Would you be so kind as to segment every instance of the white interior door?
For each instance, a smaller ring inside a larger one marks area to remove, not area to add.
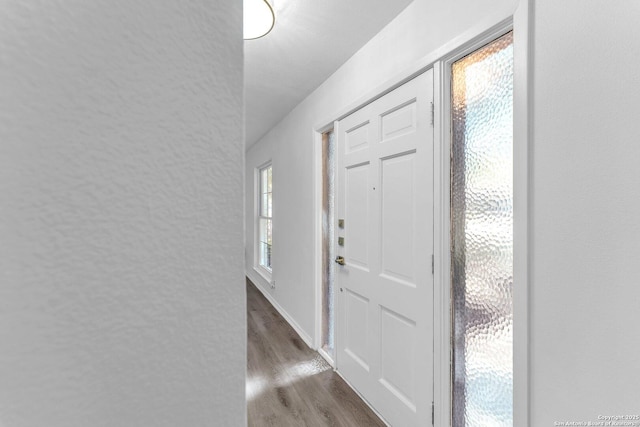
[[[345,265],[337,265],[337,370],[392,426],[405,427],[430,425],[433,390],[433,284],[432,267],[433,239],[433,134],[431,106],[433,99],[433,71],[430,70],[343,119],[337,125],[338,146],[337,153],[338,167],[336,233],[345,240],[337,248],[337,255],[343,257]]]

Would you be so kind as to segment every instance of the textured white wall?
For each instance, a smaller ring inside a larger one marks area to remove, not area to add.
[[[640,173],[638,169],[640,122],[640,79],[638,53],[640,49],[640,3],[635,1],[609,2],[601,0],[536,0],[534,15],[534,107],[532,157],[532,219],[531,298],[531,426],[550,426],[555,421],[593,421],[600,415],[640,414],[640,372],[638,368],[640,311],[640,294],[638,264],[640,257]]]
[[[246,185],[246,252],[247,272],[253,281],[269,293],[296,324],[306,340],[313,340],[315,315],[314,298],[315,275],[314,268],[314,238],[315,228],[314,195],[313,128],[333,116],[397,74],[475,25],[481,19],[503,19],[513,12],[518,0],[460,0],[452,2],[436,2],[428,0],[415,0],[409,6],[266,135],[248,150],[246,162],[247,178]],[[269,159],[273,160],[274,186],[274,274],[276,289],[272,291],[262,278],[253,272],[254,258],[253,240],[254,230],[253,213],[255,208],[252,170]]]
[[[244,424],[245,317],[242,248],[243,173],[241,1],[97,0],[86,2],[39,0],[2,2],[0,29],[0,424],[9,427],[239,426]]]

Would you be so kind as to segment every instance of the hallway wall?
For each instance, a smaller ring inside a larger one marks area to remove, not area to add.
[[[242,1],[98,0],[87,1],[3,0],[0,28],[0,427],[199,427],[245,425],[245,289],[242,261],[243,158],[242,127]]]
[[[639,133],[640,65],[636,52],[640,52],[640,3],[633,1],[609,2],[602,0],[536,0],[534,15],[534,105],[533,118],[531,220],[530,298],[531,402],[532,426],[550,426],[556,421],[597,421],[598,415],[638,414],[640,410],[640,372],[638,368],[640,311],[640,275],[637,270],[640,257],[640,173],[637,168],[640,155]]]
[[[252,281],[271,297],[281,308],[309,343],[313,343],[315,314],[314,297],[314,229],[315,225],[314,196],[313,129],[323,120],[332,120],[340,110],[350,105],[419,60],[475,25],[482,19],[492,19],[497,22],[509,16],[515,8],[518,0],[460,0],[453,2],[437,2],[426,0],[415,0],[408,7],[262,138],[246,152],[246,237],[245,256],[247,272]],[[253,270],[254,260],[253,240],[255,231],[254,216],[255,204],[253,170],[270,159],[273,163],[274,200],[274,244],[273,265],[276,287],[272,290],[266,281]]]

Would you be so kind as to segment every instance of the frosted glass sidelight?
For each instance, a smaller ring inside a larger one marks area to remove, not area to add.
[[[334,356],[334,286],[335,265],[334,261],[336,252],[334,234],[334,216],[335,208],[334,204],[335,182],[335,134],[332,130],[322,135],[322,162],[323,184],[322,199],[323,211],[322,220],[323,242],[323,282],[322,311],[323,315],[322,332],[322,347],[329,355]]]
[[[513,425],[513,349],[512,345],[513,315],[512,301],[513,279],[513,60],[512,32],[496,40],[454,63],[452,67],[452,120],[453,132],[451,176],[452,248],[452,281],[454,322],[453,405],[453,426],[465,426],[500,427]]]

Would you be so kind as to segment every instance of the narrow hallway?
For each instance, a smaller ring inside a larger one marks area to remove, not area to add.
[[[311,427],[334,426],[352,427],[385,425],[342,379],[332,369],[320,355],[308,347],[298,335],[265,298],[247,278],[247,318],[248,322],[247,369],[246,391],[247,397],[248,425],[252,427],[271,426]]]

